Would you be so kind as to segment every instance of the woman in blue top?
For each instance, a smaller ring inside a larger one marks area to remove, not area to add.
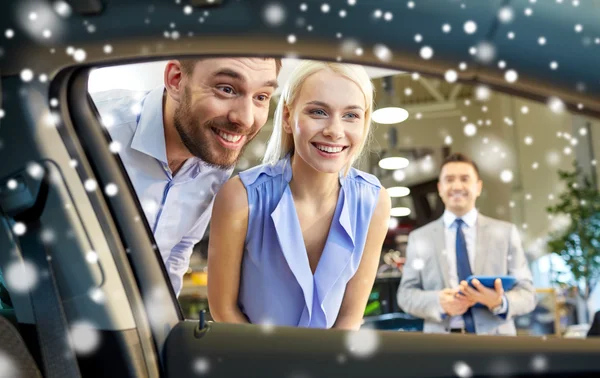
[[[363,67],[346,64],[306,61],[297,67],[284,87],[274,118],[274,130],[268,145],[263,165],[248,170],[227,182],[216,195],[211,223],[208,264],[208,294],[211,313],[214,321],[322,328],[358,329],[375,279],[383,241],[387,231],[391,206],[388,194],[375,177],[350,167],[362,152],[370,131],[373,95],[373,86]]]

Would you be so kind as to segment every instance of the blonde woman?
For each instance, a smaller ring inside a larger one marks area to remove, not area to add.
[[[283,89],[274,118],[274,130],[268,145],[263,165],[245,171],[225,184],[216,196],[211,223],[208,264],[208,294],[211,314],[216,321],[321,328],[358,329],[375,278],[382,246],[388,227],[390,208],[389,196],[376,177],[350,167],[363,150],[370,132],[373,95],[373,85],[363,67],[338,63],[305,61],[298,66]]]

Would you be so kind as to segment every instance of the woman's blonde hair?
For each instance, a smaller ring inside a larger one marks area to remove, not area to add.
[[[308,77],[320,71],[328,69],[354,82],[361,90],[365,99],[364,130],[363,139],[345,168],[344,174],[347,174],[354,162],[360,158],[370,136],[371,120],[373,105],[374,88],[366,70],[361,66],[349,64],[306,60],[300,63],[292,73],[283,88],[274,116],[272,134],[268,142],[262,164],[275,164],[286,155],[294,152],[294,143],[292,135],[285,132],[283,118],[285,109],[293,106],[302,88],[303,84]]]

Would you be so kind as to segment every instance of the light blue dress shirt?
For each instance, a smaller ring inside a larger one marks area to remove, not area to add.
[[[118,90],[99,93],[92,96],[113,141],[118,143],[119,155],[127,171],[153,233],[175,292],[180,294],[183,276],[187,270],[194,245],[202,239],[209,223],[215,194],[228,179],[233,171],[214,168],[195,157],[188,159],[174,177],[168,165],[165,143],[163,120],[163,99],[164,87],[160,86],[143,97],[128,91]]]
[[[455,288],[459,285],[458,278],[456,255],[456,230],[457,226],[455,222],[457,216],[446,209],[443,215],[443,220],[445,228],[445,243],[446,255],[448,263],[449,273],[448,278],[451,288]],[[474,269],[475,263],[476,247],[475,249],[477,236],[476,227],[478,212],[476,208],[473,209],[460,218],[465,222],[462,228],[465,239],[469,261],[472,270]],[[462,316],[455,316],[450,319],[450,328],[463,328],[464,321]],[[495,314],[500,315],[505,314],[508,310],[508,301],[503,297],[502,307]],[[485,251],[480,252],[485,253]]]
[[[319,328],[331,328],[337,319],[347,284],[357,271],[362,257],[371,217],[376,207],[381,186],[377,178],[369,174],[353,169],[345,177],[340,177],[341,187],[335,212],[324,249],[314,275],[311,270],[298,217],[289,185],[292,175],[292,171],[289,158],[284,158],[275,165],[262,165],[240,173],[240,178],[247,191],[249,207],[248,227],[243,258],[238,302],[241,310],[253,324],[263,324]]]

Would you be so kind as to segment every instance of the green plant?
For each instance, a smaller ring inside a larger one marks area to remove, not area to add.
[[[570,218],[570,223],[567,227],[551,233],[547,244],[550,252],[556,254],[562,258],[568,267],[572,275],[569,284],[578,288],[582,298],[587,301],[593,289],[600,278],[600,192],[588,175],[584,175],[575,161],[573,171],[558,171],[559,179],[566,184],[566,188],[559,196],[556,204],[547,208],[547,212],[553,215],[564,216]]]

